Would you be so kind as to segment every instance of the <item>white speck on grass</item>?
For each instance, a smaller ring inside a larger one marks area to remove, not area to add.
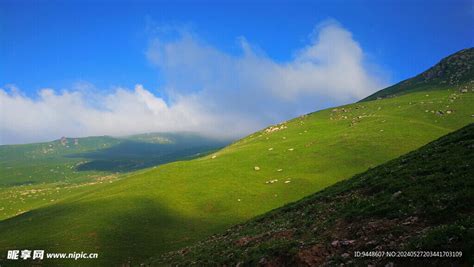
[[[272,184],[279,181],[277,180],[279,179],[275,179],[267,181],[264,183],[268,184]]]

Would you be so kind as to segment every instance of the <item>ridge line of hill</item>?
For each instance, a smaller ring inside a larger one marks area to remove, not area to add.
[[[456,52],[442,59],[436,64],[425,71],[413,77],[404,80],[386,88],[378,91],[370,95],[359,101],[361,102],[397,96],[411,92],[422,91],[428,87],[437,86],[441,88],[455,87],[460,91],[474,91],[474,82],[473,78],[474,74],[474,47],[470,47]]]

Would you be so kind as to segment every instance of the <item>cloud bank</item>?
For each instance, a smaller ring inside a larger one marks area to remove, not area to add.
[[[233,55],[222,51],[204,42],[189,32],[181,32],[177,38],[170,40],[158,37],[152,40],[146,53],[147,59],[154,64],[165,81],[164,91],[167,97],[166,101],[137,83],[134,89],[116,88],[108,94],[89,92],[75,88],[59,92],[49,89],[41,89],[36,98],[27,97],[18,89],[10,85],[0,88],[0,144],[50,140],[65,136],[120,135],[149,132],[191,131],[222,138],[234,138],[242,136],[270,124],[325,107],[350,102],[364,97],[383,87],[383,82],[369,68],[363,51],[350,32],[336,23],[332,22],[317,27],[307,46],[295,51],[292,59],[287,62],[277,62],[249,43],[243,37],[239,38],[241,54]]]

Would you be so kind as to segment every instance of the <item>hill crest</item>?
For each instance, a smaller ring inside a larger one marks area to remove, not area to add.
[[[462,50],[442,59],[440,62],[418,75],[381,90],[361,100],[360,102],[374,100],[388,97],[392,97],[408,93],[437,87],[441,89],[446,88],[454,88],[463,93],[470,91],[474,91],[474,48],[468,48]]]

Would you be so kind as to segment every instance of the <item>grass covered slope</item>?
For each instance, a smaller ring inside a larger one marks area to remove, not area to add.
[[[0,145],[0,187],[35,184],[53,182],[75,183],[79,182],[90,181],[103,174],[131,171],[173,161],[179,159],[196,157],[200,153],[219,148],[227,144],[227,142],[212,139],[189,133],[151,133],[124,137],[114,137],[104,136],[80,138],[63,138],[50,142],[19,145]]]
[[[258,217],[246,223],[232,227],[223,233],[176,252],[166,254],[152,263],[186,266],[192,265],[205,266],[233,266],[238,264],[272,266],[311,266],[349,264],[359,266],[373,264],[382,266],[390,261],[421,266],[426,264],[440,266],[474,262],[474,178],[474,123],[461,129],[408,154],[336,184],[306,198]],[[375,251],[463,251],[463,258],[404,259],[382,257],[354,258],[354,251]]]
[[[73,251],[100,252],[99,260],[93,262],[81,261],[85,264],[100,264],[105,266],[129,262],[133,264],[139,263],[152,256],[188,245],[212,234],[325,188],[348,177],[395,158],[472,122],[474,110],[474,93],[461,93],[457,90],[436,90],[432,91],[418,92],[393,98],[354,104],[312,113],[257,132],[211,155],[190,161],[176,162],[137,172],[112,184],[102,184],[87,192],[59,201],[54,205],[34,210],[0,222],[0,257],[6,255],[4,250],[18,248],[42,248],[48,251]]]
[[[63,138],[50,142],[21,145],[8,145],[0,146],[0,220],[8,218],[42,206],[48,206],[66,198],[92,190],[100,184],[110,184],[123,177],[123,173],[158,165],[173,161],[191,159],[205,154],[224,146],[227,142],[212,139],[189,133],[151,133],[117,138],[105,136],[80,138]]]
[[[120,144],[120,139],[104,136],[102,137],[72,138],[63,138],[49,142],[19,145],[4,145],[0,146],[0,187],[6,187],[55,182],[79,182],[90,181],[97,173],[90,172],[84,173],[77,170],[78,165],[83,164],[85,159],[70,157],[70,155],[85,153],[108,148]]]
[[[474,75],[474,48],[467,48],[469,49],[464,49],[443,59],[437,64],[426,71],[410,79],[405,80],[399,83],[377,92],[360,101],[360,102],[384,98],[397,96],[413,92],[426,90],[435,87],[442,89],[451,88],[455,88],[461,91],[474,91],[474,83],[473,79]]]

